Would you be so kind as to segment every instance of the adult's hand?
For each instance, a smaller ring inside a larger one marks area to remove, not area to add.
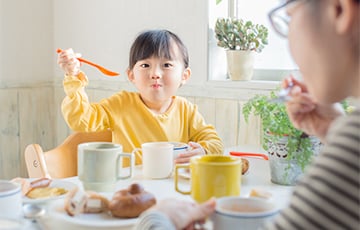
[[[286,108],[290,119],[295,127],[303,131],[309,135],[314,135],[321,139],[324,143],[326,135],[331,124],[336,118],[344,114],[344,111],[339,103],[335,104],[322,105],[315,102],[311,96],[308,92],[307,87],[301,82],[293,78],[283,80],[283,84],[285,88],[289,81],[292,81],[294,85],[290,92],[291,99],[286,104]]]
[[[214,212],[216,204],[214,197],[205,202],[201,204],[197,204],[193,202],[182,200],[168,198],[160,201],[153,207],[151,209],[161,212],[168,216],[173,223],[176,229],[183,229],[190,230],[195,229],[196,225],[205,223],[207,217]]]

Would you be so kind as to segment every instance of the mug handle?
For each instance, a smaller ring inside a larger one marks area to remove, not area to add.
[[[139,154],[139,151],[143,150],[140,148],[136,148],[131,152],[131,156],[132,154],[135,158],[134,161],[134,165],[135,167],[136,157],[137,155],[138,159],[139,157],[142,163],[142,155]]]
[[[187,191],[181,190],[178,185],[178,174],[179,176],[178,170],[182,168],[187,169],[189,169],[189,165],[191,164],[176,164],[175,167],[175,177],[174,175],[175,183],[175,190],[180,193],[182,194],[189,195],[191,194],[191,186],[189,191]]]
[[[127,179],[132,177],[133,176],[134,166],[132,165],[136,164],[134,162],[134,157],[133,159],[132,154],[126,153],[120,153],[118,156],[116,164],[116,166],[118,174],[116,176],[118,180],[121,179]],[[130,160],[130,170],[129,174],[125,176],[121,176],[121,170],[123,170],[122,164],[122,160],[123,156],[125,158],[129,158]]]

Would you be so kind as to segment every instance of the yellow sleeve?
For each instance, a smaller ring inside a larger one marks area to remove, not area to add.
[[[199,143],[205,150],[207,155],[222,155],[224,152],[224,148],[223,143],[221,139],[218,135],[213,125],[207,124],[205,125],[201,123],[197,123],[199,124],[194,124],[195,128],[197,125],[198,129],[194,132],[195,135],[191,137],[192,141]]]
[[[191,105],[192,108],[190,109],[191,113],[189,121],[192,123],[190,125],[189,123],[190,133],[190,141],[193,141],[198,143],[205,149],[206,153],[206,154],[213,155],[213,154],[218,155],[222,155],[224,152],[224,148],[223,143],[221,139],[218,135],[214,126],[206,123],[205,120],[201,114],[198,110],[196,105]]]
[[[85,91],[85,87],[88,83],[88,80],[85,74],[81,72],[78,76],[65,76],[63,83],[64,90],[66,94],[61,106],[63,116],[68,125],[72,130],[77,131],[91,132],[98,131],[110,128],[110,125],[108,113],[105,108],[100,105],[101,104],[93,103],[91,104]]]

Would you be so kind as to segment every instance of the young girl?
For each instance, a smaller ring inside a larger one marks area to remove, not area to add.
[[[70,49],[60,52],[58,58],[58,63],[65,73],[65,78],[63,83],[66,96],[62,104],[62,110],[64,118],[71,129],[78,131],[92,132],[110,129],[113,133],[113,142],[122,144],[124,152],[130,152],[134,149],[140,147],[142,143],[158,141],[184,142],[189,144],[190,150],[182,154],[176,159],[176,163],[182,163],[189,162],[190,157],[197,155],[210,154],[223,154],[223,144],[216,131],[212,125],[207,124],[195,105],[183,98],[175,95],[179,87],[187,82],[191,74],[187,49],[178,36],[167,30],[150,30],[142,33],[136,38],[131,48],[127,73],[129,81],[134,84],[138,92],[121,91],[108,98],[102,100],[98,103],[90,103],[84,89],[88,82],[86,75],[80,69],[80,64],[75,53]],[[142,160],[137,158],[135,164],[140,164]]]

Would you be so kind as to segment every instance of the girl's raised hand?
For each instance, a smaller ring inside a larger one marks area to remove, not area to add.
[[[77,76],[80,72],[80,61],[76,58],[81,57],[81,54],[77,53],[73,53],[75,52],[70,48],[71,49],[62,50],[64,51],[59,52],[57,62],[60,67],[65,73],[66,75],[73,76]]]

